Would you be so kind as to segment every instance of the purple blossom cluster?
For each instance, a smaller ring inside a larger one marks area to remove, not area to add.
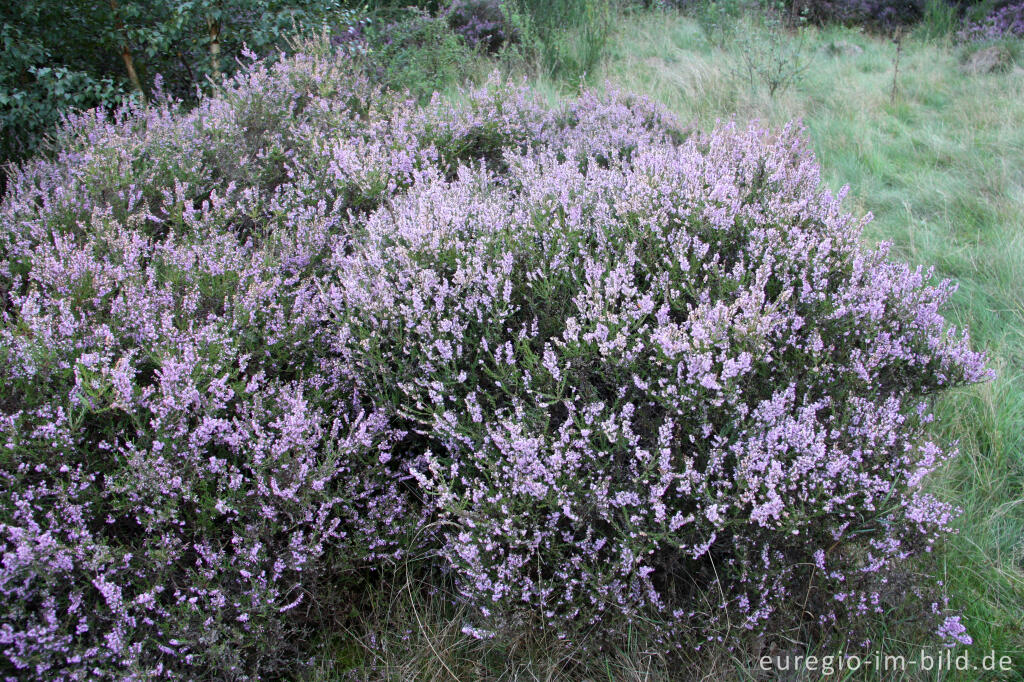
[[[847,25],[862,26],[881,31],[891,31],[901,26],[907,26],[920,20],[924,14],[925,4],[924,0],[788,0],[786,6],[793,17],[802,16],[817,24],[837,23]]]
[[[993,11],[979,21],[966,22],[963,28],[958,32],[957,37],[964,42],[983,42],[999,40],[1006,38],[1017,38],[1024,37],[1024,2],[1018,2],[1005,5]]]
[[[4,678],[135,679],[182,676],[251,679],[293,673],[312,634],[336,619],[360,578],[416,554],[449,579],[478,616],[465,630],[481,638],[520,626],[549,626],[568,639],[582,630],[613,633],[629,622],[653,628],[669,647],[682,633],[724,639],[732,629],[765,630],[799,597],[824,626],[877,610],[900,593],[887,577],[947,531],[955,510],[922,492],[923,479],[955,451],[927,440],[929,394],[988,377],[982,358],[938,313],[953,287],[860,246],[861,227],[826,190],[797,125],[776,133],[724,123],[709,134],[682,131],[667,112],[639,98],[589,93],[551,110],[525,89],[493,80],[455,105],[436,99],[423,108],[374,87],[343,59],[317,53],[249,67],[188,113],[167,101],[107,117],[91,111],[68,121],[55,156],[17,168],[0,208],[0,438],[0,648]],[[965,638],[954,616],[922,609],[948,637]]]
[[[488,52],[496,52],[506,43],[512,42],[518,38],[515,28],[508,18],[500,0],[453,0],[444,13],[452,29],[463,37],[470,46],[479,47]]]

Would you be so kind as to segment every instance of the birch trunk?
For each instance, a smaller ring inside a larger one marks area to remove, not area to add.
[[[220,43],[219,39],[220,27],[218,22],[207,16],[207,22],[210,40],[210,44],[209,48],[210,54],[211,69],[217,82],[221,81],[220,60]]]
[[[122,59],[125,65],[126,71],[133,86],[140,94],[143,104],[146,100],[145,94],[140,80],[135,69],[132,53],[128,43],[123,22],[118,15],[118,6],[116,0],[109,0],[109,5],[115,17],[115,28],[120,33],[122,41],[120,46]]]

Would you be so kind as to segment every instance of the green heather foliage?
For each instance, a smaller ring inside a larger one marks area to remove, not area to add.
[[[349,610],[354,591],[414,557],[455,586],[468,637],[502,637],[541,625],[572,645],[643,628],[665,652],[685,641],[722,640],[736,630],[768,634],[804,615],[786,606],[800,598],[813,626],[847,636],[871,613],[903,603],[944,642],[969,641],[958,618],[926,584],[907,583],[902,568],[945,535],[957,510],[925,491],[926,476],[957,450],[926,434],[933,394],[990,377],[981,356],[939,313],[954,287],[860,244],[862,226],[822,184],[799,125],[774,132],[725,122],[706,134],[682,130],[663,109],[635,96],[586,93],[554,109],[498,78],[452,105],[436,97],[423,107],[378,89],[343,56],[312,45],[308,54],[246,67],[190,112],[169,101],[73,115],[57,137],[55,158],[32,160],[14,171],[0,210],[0,674],[71,680],[173,678],[262,679],[291,676],[309,658],[308,644]]]

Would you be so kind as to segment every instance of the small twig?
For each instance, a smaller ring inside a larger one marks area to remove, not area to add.
[[[894,67],[892,88],[890,100],[890,104],[894,104],[897,93],[898,83],[898,71],[900,58],[902,50],[902,29],[897,29],[894,35],[893,39],[896,45],[896,53],[894,61]]]

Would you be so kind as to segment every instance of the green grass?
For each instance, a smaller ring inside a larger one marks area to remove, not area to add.
[[[1011,656],[1019,673],[925,673],[910,666],[905,673],[861,672],[830,676],[805,675],[794,679],[1024,679],[1024,69],[1018,64],[1003,73],[967,77],[960,70],[958,49],[937,31],[919,30],[904,40],[895,91],[892,84],[896,47],[891,41],[844,29],[809,30],[805,38],[812,66],[792,87],[774,96],[736,76],[737,46],[712,47],[696,23],[675,13],[647,12],[620,21],[593,81],[650,96],[670,108],[683,120],[708,130],[718,119],[759,120],[774,127],[801,118],[829,186],[851,185],[847,206],[854,213],[875,215],[865,234],[868,242],[892,241],[894,257],[935,269],[937,276],[953,278],[960,286],[945,314],[953,323],[969,328],[976,347],[986,350],[998,375],[994,382],[945,395],[936,403],[936,438],[960,443],[960,456],[931,481],[935,492],[964,510],[956,534],[915,569],[943,577],[952,608],[960,609],[975,644],[967,650],[976,663],[988,652]],[[524,632],[522,641],[489,648],[459,634],[458,614],[442,600],[407,586],[388,597],[378,595],[373,618],[331,639],[346,655],[328,661],[316,677],[333,680],[344,668],[382,679],[590,679],[595,680],[757,679],[757,643],[744,643],[741,650],[705,649],[684,670],[674,669],[636,640],[603,656],[573,659],[540,633]],[[922,646],[935,647],[913,624],[913,607],[906,613],[879,617],[870,634],[874,649],[915,657]],[[822,48],[842,40],[862,47],[861,54],[833,56]],[[547,94],[571,87],[541,77],[536,84]],[[795,641],[792,652],[804,653],[808,644]]]

